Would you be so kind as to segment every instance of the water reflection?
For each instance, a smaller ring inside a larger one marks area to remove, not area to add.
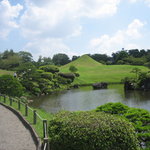
[[[38,97],[34,98],[34,102],[30,105],[37,108],[41,108],[49,112],[55,113],[61,110],[78,111],[82,111],[95,109],[97,106],[102,105],[109,102],[121,102],[131,107],[146,108],[144,109],[150,110],[150,92],[132,91],[124,93],[123,85],[111,85],[110,84],[109,89],[99,90],[94,90],[93,91],[91,87],[85,87],[78,89],[60,92],[61,93],[56,93],[51,95]]]

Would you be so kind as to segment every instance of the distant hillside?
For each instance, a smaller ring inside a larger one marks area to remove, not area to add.
[[[97,62],[87,55],[84,55],[82,56],[76,60],[68,64],[61,67],[60,66],[60,71],[63,72],[69,72],[69,68],[72,64],[73,65],[78,69],[78,73],[80,74],[80,77],[75,80],[74,83],[81,84],[89,84],[97,82],[121,82],[121,81],[123,78],[128,76],[129,77],[134,76],[134,74],[132,73],[130,73],[132,69],[136,67],[142,70],[143,71],[148,71],[149,69],[143,66],[122,65],[102,65],[101,63]]]

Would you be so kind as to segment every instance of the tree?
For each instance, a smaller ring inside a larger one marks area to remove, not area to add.
[[[97,61],[100,62],[105,62],[105,63],[110,60],[110,56],[109,58],[106,54],[93,54],[95,55],[91,55],[91,59],[92,58]]]
[[[112,54],[114,63],[116,63],[120,60],[122,60],[128,57],[128,52],[124,50],[120,51],[117,52]]]
[[[72,61],[76,60],[81,56],[74,56],[76,55],[72,56]]]
[[[24,89],[20,82],[15,78],[13,76],[9,75],[4,75],[0,76],[0,90],[1,94],[5,94],[9,96],[15,96],[19,97],[23,95]]]
[[[56,65],[64,65],[70,62],[69,58],[66,54],[60,53],[59,54],[55,54],[52,59],[53,63]]]
[[[131,72],[131,73],[135,73],[136,75],[136,80],[138,80],[138,74],[140,73],[141,69],[137,68],[133,68]]]
[[[24,63],[31,62],[33,61],[32,56],[32,54],[28,52],[24,51],[21,51],[18,53],[21,58],[22,58],[22,62]]]
[[[79,70],[74,66],[73,65],[69,67],[69,70],[73,73],[77,72]]]
[[[140,57],[140,51],[137,49],[131,49],[133,50],[129,50],[129,55],[137,58],[138,57]]]

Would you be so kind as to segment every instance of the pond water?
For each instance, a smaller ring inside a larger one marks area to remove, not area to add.
[[[46,110],[48,112],[55,113],[61,110],[78,111],[83,111],[95,109],[96,107],[104,104],[110,102],[121,102],[131,107],[142,108],[146,109],[150,111],[150,91],[132,91],[124,92],[124,90],[123,85],[119,84],[120,85],[109,85],[108,89],[98,90],[93,90],[92,87],[84,87],[77,89],[69,90],[49,95],[37,97],[35,97],[33,102],[30,104],[32,107],[39,108]]]

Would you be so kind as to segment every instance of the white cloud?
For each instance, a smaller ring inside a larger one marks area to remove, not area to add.
[[[15,28],[18,28],[18,24],[16,22],[16,18],[18,17],[20,12],[23,8],[24,7],[19,4],[15,5],[16,6],[11,6],[11,5],[8,0],[2,0],[0,3],[0,37],[2,38],[6,38],[11,30]]]
[[[71,57],[71,56],[76,55],[78,55],[72,52],[71,52],[69,47],[63,43],[62,39],[58,39],[54,38],[55,39],[50,38],[44,39],[40,38],[42,39],[36,39],[32,41],[27,43],[26,46],[22,49],[32,52],[34,55],[34,59],[36,59],[37,60],[40,55],[47,57],[52,57],[54,54],[59,53],[64,53]]]
[[[140,46],[136,43],[133,43],[138,39],[142,37],[142,33],[141,35],[140,31],[144,25],[145,24],[140,21],[141,20],[135,19],[132,23],[128,25],[127,29],[118,31],[112,36],[105,34],[107,35],[103,35],[99,38],[92,39],[90,42],[90,48],[94,49],[94,51],[98,51],[102,53],[105,53],[110,54],[116,50],[120,50],[122,48],[130,49],[133,48],[137,48]]]
[[[149,6],[150,8],[150,0],[129,0],[129,2],[134,3],[139,2],[143,2]]]
[[[119,4],[120,0],[106,0],[108,1],[102,0],[64,0],[66,1],[58,0],[45,0],[44,2],[40,0],[26,0],[27,9],[21,18],[21,22],[20,20],[23,35],[28,38],[29,37],[40,36],[56,37],[58,38],[63,37],[80,35],[82,27],[81,28],[80,21],[79,21],[81,17],[100,18],[101,17],[114,15],[116,13],[118,4]]]
[[[65,49],[69,49],[64,42],[67,38],[69,38],[80,35],[82,31],[82,27],[80,23],[80,19],[84,17],[87,18],[99,18],[107,16],[111,16],[115,14],[117,10],[117,6],[119,5],[120,1],[121,0],[106,0],[108,1],[102,0],[63,0],[44,0],[44,2],[40,0],[25,0],[26,2],[26,9],[20,19],[21,33],[25,38],[29,40],[29,43],[24,47],[27,49],[31,51],[31,50],[38,55],[48,55],[46,54],[50,53],[51,57],[53,53],[57,53],[61,51],[59,50]],[[70,55],[73,54],[75,53],[70,52]],[[38,52],[35,51],[37,50]]]

